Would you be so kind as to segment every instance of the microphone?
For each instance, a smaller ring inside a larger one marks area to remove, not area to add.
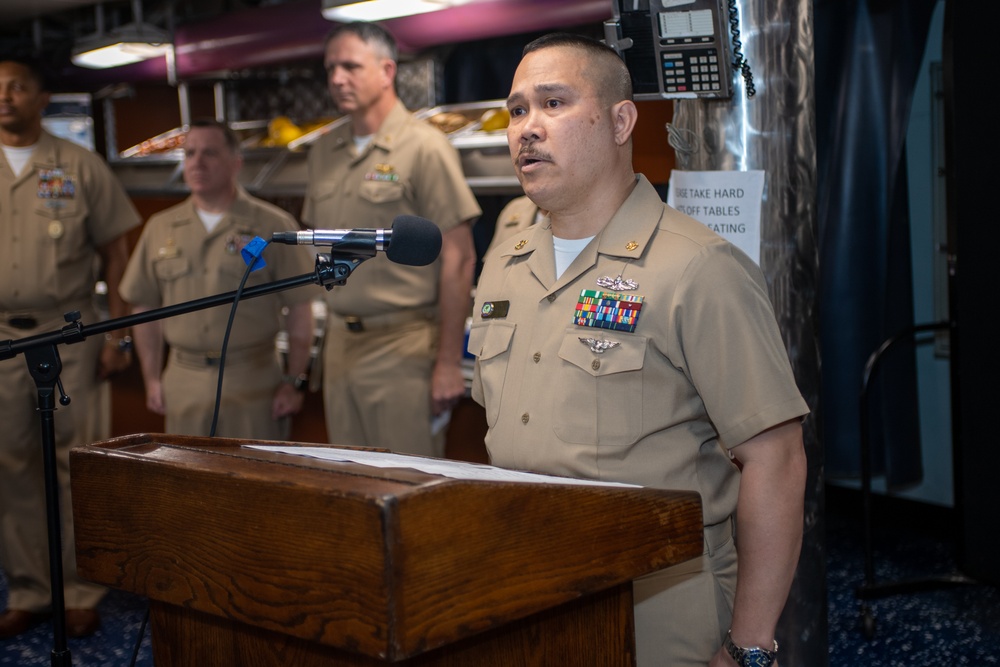
[[[423,266],[431,264],[439,255],[442,243],[441,232],[435,224],[419,216],[401,215],[394,219],[391,229],[343,229],[288,232],[273,232],[271,242],[295,245],[330,246],[332,254],[345,254],[362,257],[373,257],[379,251],[385,252],[388,259],[393,262],[411,266]]]

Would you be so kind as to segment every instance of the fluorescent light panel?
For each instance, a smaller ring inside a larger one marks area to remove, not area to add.
[[[101,69],[122,66],[165,55],[170,48],[169,44],[152,45],[147,43],[125,42],[120,42],[72,55],[72,61],[75,65],[92,69]]]
[[[172,47],[169,36],[163,31],[151,25],[132,23],[104,34],[98,34],[76,42],[71,59],[75,65],[92,69],[102,69],[130,64],[165,55]]]

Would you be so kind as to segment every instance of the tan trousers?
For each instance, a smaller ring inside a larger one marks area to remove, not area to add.
[[[705,527],[706,549],[701,557],[638,579],[633,583],[636,641],[637,667],[705,667],[721,645],[731,623],[737,571],[736,551],[730,520],[714,528]]]
[[[51,595],[43,457],[37,401],[37,389],[29,374],[23,354],[0,362],[0,421],[3,431],[0,441],[0,564],[6,576],[9,588],[8,608],[42,612],[51,606]],[[68,406],[57,405],[54,419],[63,547],[64,600],[67,608],[94,608],[105,594],[105,589],[80,578],[77,573],[69,476],[69,451],[74,446],[107,439],[110,403],[107,383],[96,382],[96,363],[104,341],[102,336],[92,336],[83,342],[57,347],[63,367],[60,377],[71,402]],[[33,330],[19,330],[0,325],[0,339],[9,340],[57,330],[66,324],[60,316],[40,324]],[[94,313],[85,313],[82,321],[95,322]]]
[[[253,354],[234,354],[227,358],[223,378],[222,400],[215,436],[260,440],[287,440],[290,432],[290,419],[272,420],[271,413],[273,398],[281,379],[282,373],[273,347],[264,346]],[[217,390],[219,368],[216,363],[206,363],[205,358],[172,350],[162,378],[166,410],[165,429],[172,434],[206,436],[210,435]]]
[[[425,319],[373,331],[351,332],[337,326],[336,319],[330,325],[324,348],[324,399],[327,430],[330,444],[384,447],[396,452],[438,457],[444,456],[443,435],[435,436],[431,433],[431,391],[430,382],[437,345],[438,325]]]

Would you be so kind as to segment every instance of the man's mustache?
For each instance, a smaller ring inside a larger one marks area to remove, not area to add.
[[[548,161],[551,161],[551,157],[548,154],[538,150],[529,144],[521,147],[518,151],[516,158],[518,162],[522,159],[536,159]]]

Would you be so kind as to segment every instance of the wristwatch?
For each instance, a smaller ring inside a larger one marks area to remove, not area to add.
[[[133,350],[133,342],[131,337],[126,335],[116,340],[110,333],[106,333],[105,336],[106,343],[114,346],[119,352],[128,353]]]
[[[737,646],[732,640],[730,631],[727,635],[724,642],[724,647],[727,652],[740,667],[771,667],[776,660],[778,648],[778,644],[775,639],[772,651],[758,647],[745,647]]]
[[[291,385],[297,391],[303,392],[307,387],[309,380],[308,376],[304,373],[296,376],[286,375],[282,376],[282,381]]]

